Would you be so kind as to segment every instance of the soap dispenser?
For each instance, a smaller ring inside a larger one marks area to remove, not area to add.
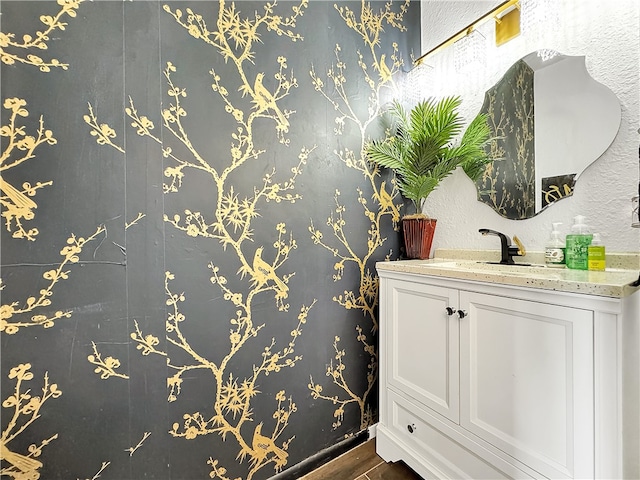
[[[574,218],[574,223],[571,229],[571,233],[566,236],[566,266],[571,269],[588,270],[588,246],[591,244],[592,236],[589,232],[587,225],[584,223],[585,217],[580,214]]]
[[[588,270],[604,271],[606,268],[606,262],[605,247],[601,240],[600,234],[594,232],[593,236],[592,241],[588,248]]]
[[[565,267],[565,241],[562,237],[558,228],[563,223],[557,222],[552,224],[552,230],[548,241],[545,247],[545,264],[549,267]]]

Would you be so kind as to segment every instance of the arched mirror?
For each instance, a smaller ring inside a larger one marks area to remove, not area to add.
[[[551,204],[572,194],[574,185],[583,171],[606,151],[616,137],[621,121],[621,107],[616,95],[607,87],[594,80],[587,71],[584,56],[566,56],[550,50],[542,50],[530,54],[515,63],[496,84],[487,91],[481,111],[487,114],[493,135],[498,138],[490,145],[491,154],[498,159],[488,166],[483,175],[476,183],[479,201],[486,203],[502,216],[511,219],[524,219],[532,217]]]

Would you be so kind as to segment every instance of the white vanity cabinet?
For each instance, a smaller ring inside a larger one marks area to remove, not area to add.
[[[622,426],[629,419],[632,431],[638,432],[637,408],[627,408],[627,419],[623,418],[623,355],[624,315],[638,310],[629,309],[624,299],[591,296],[380,270],[380,422],[377,429],[377,453],[387,461],[403,460],[425,478],[620,478],[637,474],[638,451],[632,440],[624,446]]]

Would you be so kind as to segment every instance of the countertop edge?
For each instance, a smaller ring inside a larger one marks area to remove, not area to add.
[[[635,269],[611,269],[601,272],[549,268],[549,272],[545,274],[538,273],[529,275],[523,275],[524,270],[516,273],[496,270],[474,270],[472,265],[478,261],[462,260],[458,258],[449,258],[435,257],[428,260],[411,260],[381,261],[376,263],[376,269],[393,272],[402,272],[428,276],[467,280],[502,285],[508,285],[553,291],[591,295],[613,298],[621,298],[629,296],[640,290],[640,286],[631,285],[640,275],[639,271]],[[447,268],[446,262],[469,262],[469,267],[464,269]]]

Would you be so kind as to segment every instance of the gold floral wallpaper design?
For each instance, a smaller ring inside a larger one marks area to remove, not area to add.
[[[535,163],[533,70],[521,59],[511,67],[497,84],[486,92],[483,106],[480,111],[487,114],[492,136],[497,138],[489,145],[490,153],[497,160],[488,165],[480,179],[476,182],[479,200],[487,204],[503,217],[514,219],[529,218],[535,214]]]
[[[8,419],[7,425],[3,429],[0,439],[0,451],[4,463],[0,469],[0,476],[4,476],[18,480],[36,479],[40,477],[39,470],[43,464],[40,460],[43,448],[56,439],[59,434],[54,434],[38,443],[31,443],[24,454],[12,450],[9,443],[16,438],[24,434],[40,416],[40,410],[47,401],[60,397],[62,393],[57,384],[49,381],[48,372],[45,372],[41,389],[42,395],[34,395],[28,387],[30,381],[34,379],[34,375],[31,371],[31,363],[17,365],[11,369],[8,375],[9,380],[16,382],[12,393],[3,400],[2,407],[6,412],[2,417]]]
[[[400,93],[397,86],[404,62],[419,46],[419,4],[406,2],[159,2],[60,1],[56,2],[3,2],[0,42],[2,65],[2,258],[1,309],[3,410],[1,477],[18,479],[199,478],[235,479],[297,478],[298,464],[346,438],[361,434],[376,418],[378,280],[374,262],[397,257],[401,200],[393,179],[369,165],[361,153],[365,140],[382,132],[378,119],[382,104]],[[37,396],[30,390],[40,377],[43,388]]]
[[[50,328],[54,326],[56,320],[63,318],[69,318],[73,315],[71,310],[57,310],[51,313],[49,308],[53,303],[52,298],[54,294],[54,289],[58,283],[68,279],[71,271],[66,269],[71,265],[80,261],[79,255],[87,244],[95,239],[106,230],[101,225],[93,234],[86,238],[82,237],[76,237],[74,233],[67,239],[66,246],[59,252],[63,259],[50,270],[45,271],[41,277],[47,282],[40,290],[27,298],[4,303],[7,299],[3,298],[0,308],[0,331],[10,335],[16,334],[22,328],[41,326],[43,328]],[[0,284],[0,288],[4,289],[7,284]]]
[[[34,53],[43,50],[48,50],[52,35],[62,34],[69,23],[62,21],[68,17],[72,19],[76,17],[79,6],[83,0],[57,0],[58,10],[47,14],[39,15],[39,21],[45,28],[31,33],[22,33],[22,38],[18,40],[18,34],[10,32],[0,32],[0,61],[6,65],[21,64],[27,66],[37,67],[42,72],[49,72],[54,68],[68,69],[69,65],[55,58],[44,59]]]
[[[24,163],[36,158],[36,150],[43,145],[55,146],[57,142],[51,130],[45,127],[44,119],[41,114],[35,124],[30,122],[25,98],[7,96],[4,88],[2,105],[5,110],[0,128],[2,143],[0,161],[0,202],[6,230],[11,240],[4,238],[3,242],[25,239],[34,242],[40,232],[37,227],[26,227],[25,222],[34,222],[37,205],[34,198],[40,189],[52,185],[53,181],[38,181],[33,185],[27,180],[19,186],[12,184],[14,178],[22,178],[14,171],[25,171]],[[2,432],[0,438],[0,477],[21,480],[37,480],[41,474],[43,449],[60,436],[57,432],[35,443],[29,443],[25,450],[16,446],[26,437],[33,442],[34,423],[41,417],[45,402],[60,397],[62,393],[57,384],[50,382],[48,371],[44,371],[40,396],[36,395],[28,386],[35,376],[30,363],[21,363],[10,368],[6,378],[15,383],[13,390],[3,381],[3,392],[12,392],[3,399]],[[79,262],[83,248],[106,230],[101,226],[88,238],[78,237],[72,233],[59,253],[62,257],[61,261],[46,266],[41,276],[45,283],[29,277],[30,289],[19,289],[24,298],[17,300],[5,291],[0,307],[0,333],[12,336],[30,327],[52,328],[57,320],[72,317],[72,310],[56,309],[53,296],[58,284],[69,279],[71,265]],[[68,26],[61,20],[65,15],[74,18],[80,2],[59,0],[60,9],[52,15],[43,14],[38,18],[46,28],[32,35],[25,33],[19,41],[14,33],[0,32],[0,61],[6,65],[37,66],[40,72],[50,72],[52,68],[68,69],[68,65],[55,58],[47,61],[32,52],[47,49],[51,34]],[[0,292],[10,288],[12,283],[0,280]],[[23,258],[11,257],[12,261],[27,265]],[[3,267],[7,263],[3,247]]]
[[[333,5],[346,25],[357,34],[362,46],[357,52],[357,64],[367,89],[367,115],[358,115],[351,96],[347,73],[348,63],[342,59],[342,48],[338,43],[335,48],[335,63],[328,67],[323,80],[313,68],[311,75],[315,88],[336,111],[334,135],[342,138],[349,123],[359,133],[350,136],[348,144],[334,154],[350,169],[361,174],[373,192],[371,205],[360,186],[356,187],[358,208],[368,223],[366,236],[349,234],[347,223],[347,203],[341,200],[339,190],[334,191],[335,208],[325,222],[333,235],[326,235],[311,222],[309,231],[314,242],[330,254],[335,259],[333,281],[337,283],[343,279],[345,268],[354,268],[360,278],[356,288],[345,290],[332,299],[347,310],[361,311],[365,327],[358,324],[354,327],[356,340],[368,358],[365,388],[354,386],[345,374],[349,364],[346,350],[340,346],[341,337],[336,335],[333,340],[334,356],[324,372],[333,384],[327,388],[310,377],[309,388],[313,397],[326,401],[335,406],[332,428],[337,429],[343,424],[346,407],[356,404],[361,428],[364,429],[376,422],[376,414],[371,408],[370,396],[374,394],[378,372],[378,358],[374,335],[378,328],[378,293],[379,281],[372,260],[397,256],[386,237],[382,233],[385,220],[397,231],[400,218],[401,198],[394,181],[381,180],[378,167],[369,163],[363,153],[365,144],[378,120],[385,99],[400,97],[396,82],[404,62],[396,44],[392,42],[392,50],[388,61],[382,47],[386,28],[404,31],[403,19],[410,2],[404,2],[397,10],[391,1],[375,10],[370,3],[362,1],[355,10],[347,6]],[[385,243],[389,249],[384,252]]]
[[[55,145],[56,141],[51,130],[45,129],[43,117],[40,116],[37,130],[34,135],[29,135],[25,127],[19,120],[29,116],[29,111],[25,108],[28,102],[21,98],[6,98],[3,103],[3,108],[10,112],[7,124],[0,127],[0,136],[6,137],[0,158],[0,190],[2,194],[0,201],[2,208],[2,216],[5,220],[5,228],[12,233],[13,238],[23,239],[34,241],[39,232],[36,227],[26,230],[23,221],[30,221],[34,219],[37,205],[33,198],[40,189],[51,185],[52,181],[41,182],[37,181],[35,185],[25,182],[19,187],[14,186],[7,180],[6,173],[23,163],[34,158],[36,149],[43,144]]]
[[[541,208],[544,208],[550,204],[555,202],[561,199],[572,195],[575,186],[576,176],[575,174],[568,174],[549,177],[543,177],[541,180],[542,185],[541,198]]]
[[[161,145],[164,157],[169,160],[163,174],[168,180],[163,186],[164,194],[177,194],[183,187],[183,179],[193,171],[208,178],[216,195],[211,213],[187,209],[171,216],[165,213],[164,220],[180,233],[218,243],[238,258],[237,270],[228,273],[248,282],[242,290],[231,286],[220,265],[209,263],[210,281],[236,309],[236,315],[230,319],[229,345],[220,363],[208,358],[194,347],[180,324],[188,319],[178,306],[188,298],[184,292],[174,293],[169,285],[176,275],[166,271],[165,288],[169,308],[165,332],[167,343],[188,359],[176,361],[172,352],[158,350],[159,339],[142,333],[137,325],[131,339],[137,342],[143,355],[155,354],[166,357],[171,375],[167,380],[169,402],[178,402],[183,386],[183,378],[196,368],[210,371],[215,389],[212,413],[184,412],[182,423],[174,423],[169,433],[174,437],[191,440],[199,436],[218,434],[225,442],[228,435],[238,443],[237,459],[248,462],[247,480],[269,464],[278,473],[288,464],[288,445],[294,438],[280,439],[297,405],[282,390],[276,395],[277,404],[272,416],[276,421],[270,432],[263,432],[263,421],[255,425],[252,403],[260,393],[258,387],[262,377],[296,365],[301,357],[295,354],[295,344],[307,319],[310,307],[302,306],[287,346],[276,350],[275,338],[263,348],[261,361],[245,373],[229,371],[227,366],[252,338],[258,337],[265,324],[255,323],[253,309],[254,300],[258,295],[271,293],[280,312],[289,312],[289,282],[294,273],[278,274],[297,245],[283,221],[276,225],[278,236],[273,245],[275,252],[273,260],[269,261],[263,244],[248,253],[245,246],[254,239],[252,223],[258,216],[263,202],[294,203],[301,196],[295,192],[296,181],[314,147],[302,149],[289,177],[278,181],[275,169],[267,173],[244,196],[228,179],[248,162],[258,160],[265,151],[257,146],[254,137],[254,123],[265,118],[274,122],[279,143],[288,144],[289,118],[293,112],[279,107],[278,102],[287,96],[298,83],[292,74],[287,75],[287,59],[278,56],[274,77],[278,83],[273,94],[264,84],[265,72],[258,72],[252,82],[244,66],[256,55],[252,47],[262,28],[267,28],[294,41],[302,40],[301,36],[284,28],[294,28],[298,17],[303,14],[306,1],[292,8],[292,15],[284,18],[274,13],[271,6],[266,7],[263,15],[242,19],[233,2],[228,6],[221,2],[215,31],[210,31],[205,18],[188,7],[185,12],[166,5],[162,8],[194,38],[202,41],[236,66],[240,101],[233,99],[221,76],[211,69],[211,88],[219,97],[237,128],[231,137],[227,163],[219,166],[191,142],[186,124],[188,91],[172,80],[179,70],[169,61],[164,71],[170,102],[161,112],[163,129],[188,153],[186,157],[177,154],[172,145],[155,134],[155,126],[148,116],[139,113],[132,98],[126,112],[137,134]],[[210,478],[227,478],[219,459],[209,458]],[[242,102],[243,98],[251,99],[250,103]]]

